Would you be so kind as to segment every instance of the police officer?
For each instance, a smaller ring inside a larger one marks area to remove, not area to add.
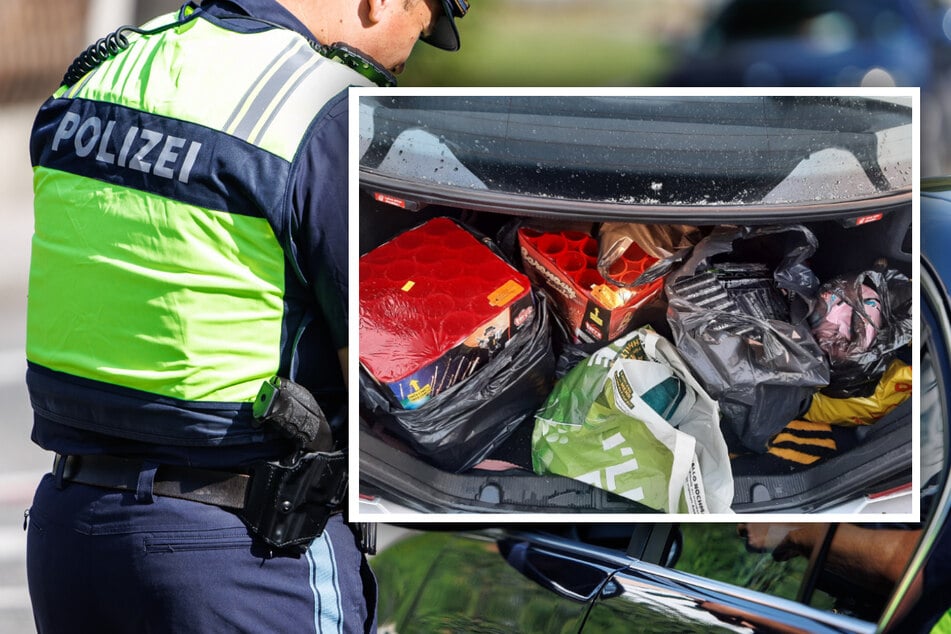
[[[373,630],[376,586],[355,536],[339,514],[342,442],[346,437],[347,269],[347,87],[393,84],[418,38],[448,51],[460,48],[455,22],[469,7],[461,0],[208,0],[109,36],[80,56],[36,117],[30,147],[35,179],[35,220],[28,303],[27,382],[34,411],[33,441],[56,455],[52,472],[42,479],[29,512],[28,579],[38,632],[312,632]],[[306,451],[300,438],[256,415],[254,403],[265,386],[301,387],[330,423],[320,453]],[[308,483],[303,502],[280,483]]]

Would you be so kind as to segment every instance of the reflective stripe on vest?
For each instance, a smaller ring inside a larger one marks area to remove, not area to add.
[[[31,362],[72,375],[188,401],[249,402],[264,379],[277,372],[289,335],[283,330],[285,259],[280,238],[287,231],[287,178],[300,145],[320,108],[350,85],[367,85],[360,75],[315,53],[301,35],[281,29],[239,35],[205,19],[191,19],[157,35],[131,38],[131,46],[46,102],[38,115],[31,145],[34,164],[35,222],[28,308],[27,356]]]

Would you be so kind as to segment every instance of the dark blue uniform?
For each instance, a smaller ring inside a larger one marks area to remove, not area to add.
[[[106,454],[143,460],[136,490],[122,491],[85,485],[47,475],[39,485],[31,510],[28,538],[28,578],[39,632],[220,632],[301,632],[372,631],[375,627],[375,581],[349,527],[336,515],[305,553],[278,552],[253,536],[233,512],[207,504],[152,494],[152,480],[156,463],[216,469],[238,469],[259,460],[274,460],[288,452],[288,442],[266,434],[254,443],[217,442],[164,443],[144,442],[127,433],[110,434],[99,420],[95,426],[78,425],[36,409],[32,439],[44,449],[64,455]],[[347,345],[347,155],[348,107],[345,92],[328,102],[295,161],[288,192],[293,231],[288,237],[293,264],[310,283],[306,288],[289,276],[287,302],[312,302],[314,325],[297,345],[293,361],[293,379],[313,391],[336,430],[345,433],[347,396],[335,351]],[[274,0],[211,0],[202,8],[237,29],[262,27],[260,23],[232,18],[245,15],[274,23],[314,39],[304,26]],[[98,387],[31,367],[31,397],[36,405],[48,399],[58,405],[72,397],[89,402],[88,391]],[[117,389],[103,405],[119,413],[128,394]],[[212,67],[217,60],[192,60]],[[129,419],[117,427],[130,430]]]

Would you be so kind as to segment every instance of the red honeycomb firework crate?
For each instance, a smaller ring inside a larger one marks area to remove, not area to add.
[[[413,409],[479,370],[507,343],[513,333],[527,325],[535,314],[528,278],[502,259],[473,235],[448,218],[435,218],[398,236],[361,257],[359,263],[359,356],[362,365],[378,382],[386,386],[404,408]]]

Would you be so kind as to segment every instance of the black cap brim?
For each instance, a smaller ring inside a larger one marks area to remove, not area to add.
[[[450,0],[442,0],[442,13],[437,20],[431,33],[427,36],[421,38],[422,41],[426,43],[446,51],[457,51],[460,47],[460,40],[454,17],[454,11]]]

